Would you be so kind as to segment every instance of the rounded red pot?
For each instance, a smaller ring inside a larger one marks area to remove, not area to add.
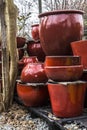
[[[67,66],[76,65],[80,65],[81,63],[81,57],[79,56],[46,56],[45,59],[45,66]]]
[[[58,11],[53,11],[40,14],[39,17],[41,22],[39,26],[39,35],[42,47],[46,55],[68,55],[72,54],[72,52],[70,44],[71,42],[76,41],[82,39],[83,34],[84,30],[83,16],[83,12],[78,10],[56,10]]]
[[[53,114],[58,117],[72,117],[79,116],[81,115],[83,111],[84,101],[85,94],[87,83],[82,81],[78,81],[74,82],[66,82],[52,83],[48,83],[48,90],[50,98]]]
[[[31,29],[31,33],[34,40],[36,41],[40,40],[39,35],[39,24],[34,24],[30,27],[33,27]]]
[[[40,41],[36,42],[34,41],[29,41],[27,45],[27,51],[29,56],[37,56],[37,57],[39,61],[43,61],[44,63],[45,57],[45,53],[44,53],[42,48],[41,45]]]
[[[81,64],[82,64],[84,69],[87,69],[87,40],[82,40],[78,41],[75,41],[71,43],[72,50],[74,55],[82,56],[81,57]]]
[[[25,106],[40,106],[45,104],[46,103],[47,103],[49,95],[48,92],[47,85],[43,83],[39,84],[38,83],[32,84],[27,84],[17,83],[17,93],[20,99],[21,99]]]
[[[21,48],[24,47],[25,43],[26,43],[26,39],[23,37],[18,37],[16,38],[17,40],[17,48]]]
[[[37,63],[30,63],[32,64],[29,63],[24,67],[21,73],[21,81],[25,83],[44,83],[48,81],[48,79],[45,72],[44,68],[44,64],[39,62]]]
[[[81,77],[83,73],[83,65],[74,65],[72,66],[46,66],[45,69],[46,74],[49,80],[50,79],[54,81],[70,81],[79,80]]]

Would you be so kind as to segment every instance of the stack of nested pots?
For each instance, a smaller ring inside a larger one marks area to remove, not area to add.
[[[36,63],[27,63],[22,70],[21,74],[20,79],[21,80],[17,81],[17,92],[18,96],[22,101],[25,106],[40,106],[46,103],[47,103],[49,95],[48,97],[48,91],[46,81],[47,83],[48,79],[45,73],[44,67],[44,63],[38,62],[34,62]]]
[[[32,40],[27,42],[27,52],[29,56],[37,56],[37,57],[39,61],[44,62],[45,58],[45,53],[44,53],[40,42],[39,33],[39,24],[34,24],[30,27],[33,27],[31,28]]]
[[[46,55],[45,62],[45,71],[49,80],[48,85],[48,89],[50,97],[51,104],[53,113],[54,114],[59,117],[72,117],[81,115],[83,110],[85,93],[86,87],[86,82],[84,81],[80,81],[80,79],[83,73],[83,65],[81,64],[80,57],[78,56],[73,56],[72,48],[70,43],[76,41],[81,40],[84,33],[83,11],[77,10],[54,10],[56,11],[52,11],[39,14],[40,21],[39,34],[40,39],[43,50],[44,51]]]
[[[83,73],[83,65],[81,65],[81,60],[79,56],[46,56],[45,63],[45,71],[47,76],[49,80],[48,85],[48,89],[51,103],[53,114],[59,117],[73,117],[81,115],[83,111],[84,104],[84,100],[86,88],[87,83],[84,81],[80,81],[80,79]]]

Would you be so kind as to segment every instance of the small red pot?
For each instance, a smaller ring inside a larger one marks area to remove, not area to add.
[[[53,83],[49,83],[48,85],[48,89],[51,103],[53,114],[58,117],[73,117],[81,115],[83,111],[84,101],[85,94],[87,83],[85,82],[79,81],[75,81],[77,82],[65,82]]]
[[[37,63],[30,63],[32,64],[29,63],[24,67],[21,73],[21,81],[25,83],[44,83],[48,81],[48,79],[45,72],[44,68],[44,64],[39,62]]]
[[[26,43],[26,39],[23,37],[18,37],[16,38],[17,40],[17,48],[21,48],[24,47],[25,43]]]
[[[81,56],[81,64],[82,64],[84,69],[87,69],[87,40],[81,40],[79,41],[75,41],[71,43],[72,50],[74,55],[77,56],[75,55]]]
[[[44,53],[42,48],[41,45],[40,41],[37,42],[33,41],[29,41],[27,44],[27,51],[30,57],[31,56],[37,56],[38,60],[44,62],[45,58],[45,53]]]
[[[48,92],[47,85],[43,83],[39,84],[38,83],[32,84],[27,84],[17,83],[17,93],[19,97],[23,102],[25,106],[39,106],[44,105],[48,100],[48,96],[49,98]]]
[[[38,41],[40,39],[39,36],[39,24],[34,24],[30,27],[32,27],[31,32],[32,36],[35,41]]]

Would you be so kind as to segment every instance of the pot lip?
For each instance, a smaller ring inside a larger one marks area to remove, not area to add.
[[[31,27],[38,26],[39,26],[39,23],[34,23],[36,24],[32,24]]]
[[[83,68],[83,65],[82,64],[78,65],[73,65],[67,66],[69,65],[65,66],[61,65],[63,66],[45,66],[45,69],[67,69],[72,68],[70,69],[75,68],[73,69],[77,68],[75,69],[80,68],[84,69]]]
[[[44,86],[48,83],[24,83],[20,80],[16,80],[17,84],[23,85],[24,87],[24,85],[27,86],[31,86],[35,87],[40,86]]]
[[[74,81],[68,81],[58,82],[50,80],[49,79],[47,84],[50,85],[48,84],[55,85],[59,85],[57,84],[66,85],[73,84],[71,85],[76,84],[77,84],[81,83],[79,84],[83,83],[87,83],[87,81],[78,80]]]
[[[73,44],[83,43],[87,43],[87,39],[84,40],[74,41],[70,43]]]
[[[80,58],[82,56],[72,55],[64,56],[66,55],[62,56],[46,56],[46,60],[48,58],[61,58],[59,59],[64,58]]]
[[[80,10],[76,10],[72,9],[73,10],[56,10],[42,13],[41,13],[37,16],[40,18],[44,16],[52,15],[56,14],[54,15],[59,14],[68,14],[73,13],[84,14],[84,11]]]

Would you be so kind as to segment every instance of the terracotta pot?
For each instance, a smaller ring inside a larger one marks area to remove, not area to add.
[[[48,100],[49,95],[48,92],[47,85],[43,83],[39,84],[38,83],[32,84],[27,84],[17,83],[17,93],[19,97],[23,102],[25,106],[40,106],[45,104]]]
[[[18,48],[18,49],[19,61],[24,55],[24,48]]]
[[[84,101],[85,94],[87,83],[85,82],[79,81],[75,81],[77,82],[65,82],[53,83],[49,83],[48,86],[48,90],[50,98],[52,109],[54,115],[58,117],[73,117],[81,115],[83,111]]]
[[[30,63],[32,64],[29,63],[24,67],[21,73],[21,81],[25,83],[43,83],[47,82],[48,79],[45,72],[44,68],[44,64],[42,63],[38,63],[40,62],[36,63]]]
[[[24,47],[26,40],[24,37],[18,37],[16,38],[17,40],[17,48],[21,48]]]
[[[31,29],[31,33],[34,40],[36,41],[40,40],[39,35],[39,24],[34,24],[30,27],[33,27]]]
[[[65,66],[76,65],[80,65],[81,63],[81,57],[77,56],[46,56],[45,59],[45,66]]]
[[[87,69],[87,40],[82,40],[78,41],[75,41],[71,43],[72,50],[74,55],[82,56],[81,57],[81,64],[83,65],[84,69]]]
[[[48,78],[49,79],[56,81],[70,81],[79,80],[81,77],[83,73],[83,65],[77,65],[73,66],[49,66],[45,67],[45,71]]]
[[[72,52],[70,44],[71,42],[76,41],[82,39],[83,34],[84,30],[83,25],[84,27],[83,18],[83,12],[78,10],[58,10],[56,11],[48,12],[40,14],[39,17],[41,21],[39,28],[39,34],[42,47],[46,55],[68,55],[72,54]]]
[[[30,57],[31,56],[37,56],[37,57],[39,61],[43,61],[44,63],[45,57],[45,53],[44,53],[42,48],[41,45],[40,41],[37,42],[33,41],[29,41],[27,45],[27,51]]]

